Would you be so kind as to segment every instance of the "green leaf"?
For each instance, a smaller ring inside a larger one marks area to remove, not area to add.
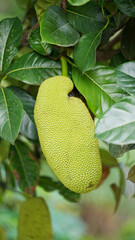
[[[78,202],[80,199],[80,194],[73,192],[67,188],[60,182],[58,182],[58,184],[57,189],[58,187],[59,192],[63,197],[69,201],[74,202]]]
[[[25,10],[25,11],[31,7],[32,7],[33,0],[16,0],[16,2],[17,2],[19,7],[23,10]]]
[[[117,158],[122,157],[124,153],[129,152],[127,151],[134,150],[135,148],[135,144],[121,145],[109,144],[109,150],[112,155]]]
[[[75,85],[78,90],[85,98],[90,109],[94,114],[96,116],[99,118],[103,115],[103,113],[109,109],[113,104],[121,99],[126,96],[126,95],[123,90],[119,87],[115,79],[114,74],[115,72],[113,68],[107,66],[101,65],[97,65],[94,69],[90,70],[83,75],[76,69],[78,68],[73,68],[72,75],[73,80]]]
[[[90,2],[82,6],[73,6],[69,5],[66,10],[67,16],[70,23],[76,30],[80,32],[85,34],[93,32],[95,32],[95,28],[98,33],[101,29],[103,29],[106,24],[106,20],[103,16],[100,6],[95,2]]]
[[[134,18],[130,20],[127,24],[125,28],[123,29],[121,43],[121,51],[124,57],[129,60],[135,59],[135,36],[134,32],[135,26],[135,20]]]
[[[102,163],[106,166],[111,167],[117,167],[119,165],[116,158],[111,155],[107,150],[100,148],[100,155]]]
[[[49,211],[46,203],[43,198],[38,197],[34,197],[25,201],[22,205],[20,210],[18,226],[18,235],[17,240],[53,240],[53,236],[51,222]]]
[[[45,176],[41,176],[39,180],[39,186],[43,188],[44,190],[49,192],[51,191],[58,190],[61,195],[66,199],[69,201],[74,202],[78,202],[80,199],[80,194],[73,192],[67,188],[59,181],[54,181],[49,177]]]
[[[51,60],[47,57],[44,57],[34,52],[26,54],[25,55],[21,57],[15,62],[11,65],[8,71],[7,75],[13,78],[26,83],[34,85],[39,85],[43,82],[42,81],[50,77],[56,76],[57,75],[61,75],[61,65],[59,61],[55,61]]]
[[[80,70],[83,73],[89,70],[95,66],[96,58],[96,49],[100,42],[101,36],[100,32],[96,32],[96,31],[85,35],[80,38],[79,41],[74,50],[73,55],[74,60],[77,66]]]
[[[111,184],[111,187],[115,198],[115,202],[116,202],[114,211],[115,213],[119,205],[121,196],[121,191],[120,187],[115,184]]]
[[[36,140],[38,137],[36,128],[34,120],[34,113],[35,99],[29,94],[25,91],[17,87],[10,87],[10,88],[18,98],[20,98],[21,101],[23,105],[23,110],[24,112],[22,121],[20,131],[25,137]]]
[[[47,42],[53,44],[60,46],[67,47],[75,45],[78,42],[79,38],[79,34],[69,23],[65,14],[63,10],[57,6],[52,6],[47,9],[44,14],[41,21],[41,31],[40,29],[42,40]]]
[[[114,212],[116,212],[116,210],[117,210],[120,203],[121,198],[123,191],[124,193],[125,187],[125,176],[122,170],[119,168],[119,172],[120,176],[119,186],[118,186],[115,184],[111,184],[111,186],[115,199],[115,207]]]
[[[18,182],[18,184],[21,190],[24,191],[29,194],[33,194],[35,190],[35,188],[38,182],[39,174],[39,166],[37,162],[35,161],[34,157],[28,148],[22,143],[18,141],[15,144],[15,146],[12,146],[11,151],[11,160],[12,166],[16,173],[15,175],[16,175]]]
[[[90,1],[92,0],[68,0],[68,2],[72,5],[76,6],[80,6],[85,4]]]
[[[105,141],[109,143],[116,144],[120,145],[133,144],[135,143],[135,98],[130,96],[123,99],[119,102],[114,104],[102,117],[98,122],[95,131],[95,135],[96,137]]]
[[[0,71],[4,72],[9,66],[13,58],[16,54],[18,50],[18,46],[19,46],[22,34],[22,26],[21,22],[17,17],[13,18],[7,18],[1,21],[0,22],[0,60]]]
[[[61,0],[37,0],[35,4],[35,8],[38,20],[40,22],[44,13],[47,8],[53,5],[60,5],[61,4]]]
[[[45,56],[51,53],[52,49],[51,45],[45,42],[42,42],[40,34],[40,28],[34,28],[36,29],[32,29],[30,34],[29,37],[29,41],[31,48],[32,48],[37,52],[42,55]]]
[[[126,15],[130,17],[135,17],[135,0],[114,0],[114,2],[119,10],[125,14]]]
[[[15,140],[16,139],[20,129],[22,117],[23,117],[23,107],[21,102],[18,97],[15,96],[10,89],[4,88],[1,87],[0,90],[0,137],[4,139],[13,144]]]
[[[125,90],[128,94],[133,95],[135,95],[135,69],[134,71],[135,67],[135,61],[130,61],[132,62],[128,62],[124,63],[117,67],[115,74],[116,79],[120,87]]]
[[[8,158],[9,151],[10,145],[10,143],[2,139],[0,139],[0,163],[3,161],[7,158]]]
[[[53,191],[57,189],[57,182],[52,180],[53,179],[47,176],[40,176],[39,182],[38,185],[44,189],[44,190],[49,192]]]
[[[134,183],[135,183],[135,165],[133,166],[132,167],[129,172],[128,175],[127,180],[129,180]]]
[[[112,57],[110,62],[110,66],[116,68],[121,64],[125,62],[126,62],[126,60],[121,53],[118,53],[116,54]]]

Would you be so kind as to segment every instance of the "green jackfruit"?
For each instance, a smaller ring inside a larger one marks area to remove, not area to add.
[[[48,163],[56,175],[63,184],[68,188],[73,191],[77,193],[84,193],[89,192],[95,189],[100,181],[102,169],[97,139],[94,138],[94,123],[87,108],[83,102],[79,99],[75,97],[69,97],[68,95],[73,89],[73,85],[72,81],[68,78],[63,76],[57,76],[48,79],[43,82],[40,87],[38,93],[35,106],[34,113],[35,120],[42,149]]]
[[[3,229],[0,225],[0,240],[6,240],[5,234]]]
[[[19,217],[18,228],[18,236],[17,240],[51,240],[53,239],[52,232],[51,222],[49,213],[48,208],[45,202],[42,198],[36,197],[29,199],[22,204]]]

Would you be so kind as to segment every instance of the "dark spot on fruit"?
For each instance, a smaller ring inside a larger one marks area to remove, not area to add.
[[[90,188],[94,186],[95,185],[91,182],[90,182],[88,187],[86,188]]]

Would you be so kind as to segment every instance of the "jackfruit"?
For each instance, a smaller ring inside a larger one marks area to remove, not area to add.
[[[0,225],[0,240],[6,240],[5,234],[3,229]]]
[[[18,236],[17,240],[51,240],[53,239],[52,232],[51,222],[49,213],[48,208],[45,202],[42,198],[36,197],[26,200],[23,204],[22,204],[19,216],[18,227]]]
[[[51,78],[47,79],[40,85],[37,97],[34,111],[34,115],[35,121],[37,128],[42,150],[45,156],[48,163],[56,175],[63,184],[68,188],[73,191],[77,193],[84,193],[89,192],[93,190],[97,187],[101,177],[102,168],[101,163],[99,152],[98,141],[94,137],[94,123],[87,108],[80,98],[72,97],[67,96],[73,89],[73,83],[68,77],[62,76],[56,76]]]

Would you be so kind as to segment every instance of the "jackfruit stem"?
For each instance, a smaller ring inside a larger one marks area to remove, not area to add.
[[[68,76],[68,70],[67,59],[63,56],[60,57],[60,58],[62,69],[62,75],[64,76]]]

